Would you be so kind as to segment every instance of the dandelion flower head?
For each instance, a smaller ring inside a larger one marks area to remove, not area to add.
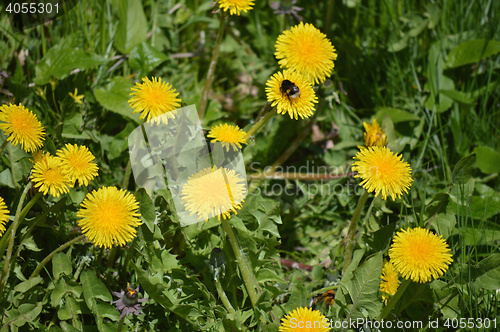
[[[254,4],[254,0],[218,0],[219,5],[220,9],[221,7],[225,12],[229,10],[231,15],[240,15],[241,11],[246,12],[252,9]]]
[[[139,204],[134,196],[125,190],[114,187],[104,187],[87,194],[78,211],[77,216],[81,218],[78,223],[83,232],[94,245],[106,248],[110,248],[114,245],[122,246],[131,241],[137,234],[136,229],[141,223],[138,212]]]
[[[298,120],[298,116],[302,119],[310,117],[314,111],[314,103],[318,102],[317,97],[312,87],[311,83],[300,74],[296,72],[287,70],[274,74],[266,83],[267,101],[272,102],[272,106],[276,106],[278,114],[289,114],[290,118]],[[291,83],[298,88],[299,92],[291,96],[289,92],[286,91],[283,82],[290,84]]]
[[[300,73],[313,84],[324,82],[327,77],[331,76],[334,66],[334,60],[338,59],[334,48],[327,36],[311,24],[302,22],[288,30],[284,31],[277,39],[275,56],[279,61],[281,68],[291,69]]]
[[[46,155],[45,157],[40,159],[40,161],[36,162],[32,170],[31,178],[36,188],[38,188],[44,194],[50,193],[53,197],[58,197],[62,194],[69,192],[69,186],[71,185],[71,181],[66,170],[62,167],[60,159],[54,156]]]
[[[398,274],[390,261],[384,261],[382,273],[381,278],[380,289],[383,293],[382,293],[382,299],[386,305],[391,298],[385,294],[386,293],[391,295],[395,295],[397,290],[399,286],[399,279]]]
[[[410,165],[402,160],[402,156],[398,156],[392,153],[389,148],[374,146],[372,147],[364,148],[359,151],[353,159],[359,159],[353,163],[352,170],[358,173],[354,176],[362,179],[361,185],[369,192],[375,192],[376,197],[380,192],[384,201],[390,193],[393,200],[397,197],[400,198],[403,192],[407,194],[412,182]]]
[[[326,332],[330,331],[330,325],[328,319],[317,310],[312,310],[311,308],[301,307],[290,312],[282,318],[281,326],[279,328],[279,332]]]
[[[453,261],[448,245],[442,236],[435,235],[427,229],[420,228],[408,229],[406,230],[400,230],[393,239],[393,243],[389,251],[389,256],[391,261],[398,272],[406,279],[410,279],[415,282],[425,283],[441,276],[446,272],[449,264]]]
[[[234,151],[238,151],[242,148],[241,144],[246,144],[246,133],[237,126],[236,125],[222,124],[217,126],[212,127],[207,137],[212,138],[212,143],[217,142],[221,142],[223,147],[225,147],[227,152],[229,151],[229,147],[233,147]]]
[[[374,146],[383,147],[387,145],[387,137],[383,130],[380,127],[376,120],[377,119],[374,119],[372,125],[368,124],[365,122],[363,122],[363,127],[364,125],[365,131],[364,136],[365,144],[367,147]]]
[[[44,128],[36,116],[29,110],[20,104],[16,105],[9,104],[9,106],[5,105],[0,106],[0,121],[4,121],[0,125],[0,129],[4,131],[4,134],[8,136],[7,140],[12,142],[13,145],[21,144],[21,148],[27,152],[35,151],[42,147],[45,136]]]
[[[8,210],[4,200],[1,196],[0,199],[0,237],[3,235],[6,230],[5,225],[8,222],[9,218],[9,210]]]
[[[64,148],[58,150],[57,155],[60,158],[62,165],[66,170],[73,184],[78,180],[79,185],[83,185],[87,186],[94,177],[98,175],[98,167],[95,162],[95,158],[86,146],[82,146],[66,144]]]
[[[190,215],[197,214],[198,220],[207,220],[211,217],[217,216],[220,221],[221,214],[224,219],[230,219],[230,211],[237,213],[236,209],[241,209],[241,204],[244,200],[246,193],[246,188],[244,179],[233,170],[221,167],[222,168],[212,167],[208,167],[188,178],[181,191],[182,201]]]
[[[146,77],[142,79],[143,83],[137,82],[135,86],[130,89],[134,92],[130,94],[132,97],[128,102],[134,113],[142,112],[140,118],[141,119],[146,118],[146,122],[152,120],[153,123],[162,123],[167,124],[169,119],[173,119],[177,114],[176,109],[180,107],[181,99],[175,98],[179,95],[173,87],[168,83],[162,82],[161,78],[154,77],[152,81]]]

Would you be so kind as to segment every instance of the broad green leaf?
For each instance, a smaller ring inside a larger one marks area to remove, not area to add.
[[[63,125],[63,130],[61,135],[65,138],[80,139],[89,139],[90,137],[86,133],[82,133],[83,125],[83,120],[81,111],[77,111],[67,115],[64,120]],[[65,101],[67,97],[66,96]]]
[[[294,310],[300,307],[307,307],[309,304],[310,299],[308,299],[308,297],[309,291],[305,288],[303,283],[299,282],[297,282],[295,287],[291,288],[291,294],[289,299],[285,306],[285,312],[289,312]]]
[[[480,219],[484,219],[486,220],[499,213],[500,211],[500,197],[499,193],[494,195],[490,195],[472,196],[470,206],[471,204],[470,210],[471,209],[470,213],[473,218]]]
[[[95,66],[105,63],[109,60],[102,57],[92,52],[83,50],[73,46],[68,40],[70,38],[66,38],[53,47],[49,49],[45,56],[40,61],[36,66],[35,72],[36,74],[34,81],[37,85],[43,85],[49,83],[51,78],[63,79],[70,75],[70,74],[74,69],[78,69],[82,71]]]
[[[114,39],[116,48],[122,53],[125,54],[129,53],[135,46],[146,40],[148,27],[141,0],[119,0],[118,5],[118,11],[120,19],[116,29],[116,34]]]
[[[446,68],[453,68],[477,62],[488,57],[496,54],[500,52],[500,41],[481,39],[476,39],[465,42],[455,47],[448,55],[446,64]]]
[[[84,298],[88,307],[95,313],[94,303],[96,303],[96,299],[99,299],[105,302],[112,302],[112,297],[109,291],[104,284],[104,283],[97,278],[94,272],[86,270],[81,273],[80,279],[83,289]]]
[[[459,160],[455,166],[452,173],[452,182],[455,184],[464,184],[472,177],[472,173],[474,169],[474,165],[476,162],[476,155],[474,153],[470,155]]]
[[[66,332],[79,332],[81,331],[77,329],[71,325],[64,321],[62,321],[60,325],[63,331]]]
[[[56,307],[60,305],[61,299],[67,294],[72,294],[76,298],[80,298],[83,290],[81,285],[73,281],[67,280],[67,278],[61,278],[52,291],[50,297],[52,306]]]
[[[155,68],[163,62],[169,58],[166,55],[155,48],[151,46],[145,42],[143,42],[136,46],[130,53],[129,59],[130,67],[138,72],[137,77],[141,78],[147,75]]]
[[[389,243],[391,240],[395,227],[395,223],[390,223],[390,224],[381,228],[372,234],[371,237],[365,239],[366,243],[375,251],[379,251],[383,250],[388,247]],[[369,235],[365,234],[364,236],[366,237]]]
[[[267,281],[274,282],[286,283],[285,280],[278,275],[273,271],[267,268],[261,268],[258,272],[256,277],[260,284]]]
[[[176,257],[178,257],[177,256],[170,253],[170,250],[163,250],[161,254],[163,270],[168,271],[174,268],[179,268],[180,266],[179,262]]]
[[[2,322],[4,326],[11,325],[18,327],[22,326],[28,322],[33,322],[36,318],[41,313],[43,305],[40,301],[39,303],[35,304],[27,303],[22,304],[16,309],[10,310],[8,315],[5,316]]]
[[[419,121],[420,119],[419,117],[414,114],[411,113],[404,110],[397,109],[393,108],[384,107],[380,108],[379,107],[374,117],[380,125],[387,114],[391,119],[393,123],[396,123],[410,121]]]
[[[500,227],[498,224],[479,219],[470,221],[472,225],[459,229],[455,228],[452,235],[461,237],[461,241],[463,241],[463,244],[467,246],[488,245],[494,244],[500,240]]]
[[[27,280],[16,285],[14,288],[15,291],[23,293],[29,290],[33,287],[37,285],[43,281],[43,278],[39,277],[35,277]]]
[[[486,146],[481,146],[475,148],[473,152],[476,154],[477,162],[478,167],[482,172],[487,174],[500,173],[500,152],[496,150]]]
[[[430,29],[434,29],[437,25],[438,24],[441,17],[441,9],[438,4],[430,3],[429,3],[425,5],[425,7],[427,11],[426,15],[427,15],[429,19],[428,28]]]
[[[10,169],[6,169],[0,173],[0,184],[3,185],[7,186],[11,188],[15,188],[15,185],[12,176],[11,170]]]
[[[71,296],[67,296],[65,299],[63,306],[61,306],[57,313],[59,319],[62,320],[69,320],[73,318],[76,318],[77,315],[82,313],[81,304],[84,304],[83,301],[81,303]]]
[[[59,279],[62,275],[71,276],[72,274],[72,266],[71,262],[66,255],[67,254],[61,253],[56,253],[56,254],[52,260],[52,267],[53,275],[55,279]]]
[[[471,274],[471,280],[473,280],[474,288],[477,289],[483,289],[495,291],[500,288],[500,254],[496,253],[489,256],[482,260],[476,267],[472,269]],[[471,268],[464,265],[463,268]],[[467,273],[467,271],[463,269],[463,273]]]
[[[139,113],[134,114],[128,103],[131,91],[130,88],[134,85],[128,79],[116,75],[106,89],[101,88],[94,91],[95,98],[104,108],[119,114],[132,120],[139,124]]]
[[[380,312],[382,305],[378,297],[378,293],[380,284],[380,278],[382,271],[382,266],[383,262],[382,257],[382,252],[379,252],[363,263],[353,271],[352,278],[346,280],[342,279],[340,283],[341,287],[344,287],[350,294],[353,304],[346,319],[369,318],[375,318]]]
[[[471,106],[476,104],[475,101],[471,100],[468,95],[462,92],[455,90],[445,90],[441,89],[439,92],[443,95],[459,103],[466,105],[471,105]]]
[[[140,188],[135,194],[136,199],[139,203],[139,213],[141,214],[141,218],[145,223],[149,230],[153,233],[155,225],[154,225],[156,218],[155,208],[152,201],[150,196],[149,196],[144,188]]]

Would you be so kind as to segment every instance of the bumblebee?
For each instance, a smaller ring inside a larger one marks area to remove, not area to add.
[[[287,99],[299,97],[300,95],[300,89],[292,82],[288,80],[283,80],[280,85],[280,90],[282,94],[287,96],[289,98]]]

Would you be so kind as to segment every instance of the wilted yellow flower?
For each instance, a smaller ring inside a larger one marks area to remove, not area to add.
[[[308,81],[299,73],[286,70],[286,71],[275,73],[266,83],[267,101],[272,102],[272,106],[276,106],[278,114],[284,114],[288,113],[291,118],[297,120],[299,116],[301,119],[308,118],[314,113],[314,103],[319,102],[310,82]]]
[[[153,123],[162,123],[167,124],[169,119],[173,119],[177,114],[176,109],[180,107],[181,99],[176,98],[179,94],[172,87],[169,83],[163,82],[162,83],[161,78],[154,77],[152,82],[146,76],[141,83],[137,82],[135,86],[130,90],[134,91],[129,95],[133,96],[128,102],[134,113],[142,112],[140,119],[146,118],[146,122],[152,120]]]
[[[413,180],[411,177],[411,169],[409,164],[402,161],[402,156],[398,156],[392,153],[388,148],[375,146],[361,149],[353,159],[360,159],[353,164],[352,170],[358,173],[354,176],[362,179],[361,185],[369,192],[375,191],[376,198],[381,193],[384,201],[390,193],[393,200],[397,197],[400,198],[404,190],[405,194],[410,187]]]
[[[233,151],[238,151],[242,148],[241,144],[246,144],[246,139],[245,137],[246,133],[237,126],[226,124],[221,124],[221,125],[213,127],[210,131],[207,137],[210,138],[215,138],[210,142],[221,142],[223,147],[228,151],[230,146],[235,150]]]
[[[380,127],[376,120],[377,119],[374,119],[372,125],[365,123],[367,122],[362,122],[366,132],[364,134],[365,145],[369,147],[374,146],[383,147],[387,145],[387,137],[384,132]]]
[[[83,219],[77,221],[83,232],[94,245],[106,248],[110,248],[114,245],[122,246],[131,241],[136,235],[136,229],[141,223],[138,212],[139,204],[134,196],[126,191],[115,187],[104,187],[87,194],[78,211],[77,216]]]
[[[288,30],[284,31],[277,39],[275,56],[279,61],[281,68],[289,69],[300,73],[313,84],[324,82],[327,77],[331,76],[334,66],[334,60],[338,59],[334,48],[327,36],[311,24],[302,22]]]
[[[432,233],[427,229],[419,228],[409,229],[399,231],[394,237],[389,253],[390,259],[397,271],[406,279],[410,279],[415,282],[425,283],[441,276],[446,272],[448,266],[453,260],[448,245],[441,235],[439,236]]]
[[[12,142],[14,146],[21,142],[21,148],[27,152],[35,151],[42,146],[45,134],[43,126],[33,113],[20,104],[16,105],[9,104],[9,106],[5,105],[0,106],[0,120],[6,123],[0,123],[0,129],[4,131],[4,134],[8,136],[7,140]]]

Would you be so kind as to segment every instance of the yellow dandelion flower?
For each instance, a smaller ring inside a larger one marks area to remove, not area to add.
[[[33,113],[20,104],[16,105],[9,104],[9,106],[5,105],[0,106],[0,120],[6,123],[0,123],[0,129],[4,131],[4,134],[10,136],[6,139],[11,142],[14,146],[21,142],[21,148],[27,152],[35,151],[42,146],[45,134],[43,126]]]
[[[442,236],[438,236],[427,229],[419,228],[400,230],[395,236],[389,252],[390,259],[397,271],[406,279],[410,279],[415,282],[425,283],[441,276],[446,272],[448,266],[453,260],[448,245]]]
[[[0,238],[6,230],[5,225],[8,222],[9,218],[9,210],[8,210],[3,198],[1,196],[0,199]]]
[[[276,51],[275,55],[281,67],[293,70],[300,73],[313,84],[324,82],[327,77],[331,76],[334,66],[334,60],[338,59],[334,48],[327,36],[311,24],[300,22],[300,24],[293,27],[289,30],[284,31],[278,38],[276,44]]]
[[[376,120],[377,119],[373,119],[372,125],[362,122],[366,132],[364,134],[365,145],[369,147],[374,146],[383,147],[387,145],[387,137],[384,132],[380,127]]]
[[[279,332],[326,332],[330,331],[330,325],[328,319],[317,310],[313,310],[310,308],[302,307],[295,310],[282,318],[282,322],[279,328]]]
[[[71,181],[67,173],[61,165],[61,162],[59,158],[49,155],[34,164],[31,178],[37,188],[45,194],[49,193],[53,196],[58,198],[61,194],[69,192],[69,186],[71,185]]]
[[[32,155],[33,159],[30,159],[31,162],[35,164],[35,163],[39,162],[44,159],[51,154],[48,154],[50,153],[40,150],[38,150],[32,153]]]
[[[385,304],[387,304],[390,298],[390,297],[385,294],[395,295],[397,290],[399,286],[399,279],[398,274],[395,269],[393,265],[390,261],[384,261],[384,263],[381,278],[380,289],[383,293],[382,294],[382,298]]]
[[[128,102],[134,113],[142,112],[140,119],[146,118],[146,122],[151,120],[155,123],[162,123],[167,124],[169,119],[173,119],[177,114],[176,109],[180,107],[181,99],[175,98],[179,95],[173,87],[168,83],[162,82],[160,78],[153,77],[152,81],[146,77],[142,79],[143,83],[137,82],[135,86],[130,90],[134,91],[129,95],[133,96]]]
[[[115,187],[104,187],[87,194],[80,206],[77,216],[83,219],[77,221],[83,232],[94,245],[106,248],[111,248],[114,244],[122,246],[131,241],[136,235],[136,229],[141,223],[138,212],[139,204],[134,196],[126,191]]]
[[[359,151],[353,159],[360,159],[353,164],[352,170],[358,173],[354,176],[362,179],[361,185],[369,192],[375,191],[376,198],[381,191],[382,199],[386,200],[389,193],[394,201],[396,197],[400,198],[403,192],[408,193],[407,191],[410,187],[413,180],[411,177],[411,169],[409,164],[402,161],[402,155],[398,156],[392,153],[388,148],[375,146],[364,148]]]
[[[62,165],[66,170],[73,184],[73,186],[78,179],[78,184],[87,186],[94,177],[98,175],[98,167],[95,162],[95,158],[86,146],[82,146],[66,144],[64,148],[57,151],[57,156],[60,158]]]
[[[314,113],[314,103],[319,102],[310,82],[308,81],[299,73],[286,70],[286,71],[275,73],[266,83],[267,101],[272,102],[272,106],[277,106],[277,110],[278,114],[283,114],[288,113],[291,118],[297,120],[299,115],[303,119],[308,118]]]
[[[78,95],[77,92],[78,92],[77,88],[75,88],[75,92],[73,93],[70,92],[69,95],[74,99],[76,103],[81,104],[83,104],[82,98],[83,100],[84,96],[85,95]]]
[[[213,138],[212,143],[217,142],[221,142],[228,152],[230,146],[236,151],[242,148],[241,144],[246,144],[246,132],[240,129],[237,125],[221,124],[221,125],[213,127],[210,131],[207,137],[209,138]]]
[[[236,209],[241,209],[241,204],[244,200],[246,193],[246,189],[244,179],[233,170],[221,167],[222,168],[212,167],[208,167],[188,178],[181,191],[182,201],[191,215],[196,213],[198,220],[207,220],[212,217],[218,216],[219,221],[221,214],[225,220],[230,218],[230,211],[237,213]]]
[[[231,15],[240,15],[241,11],[246,12],[252,9],[254,4],[254,0],[218,0],[219,5],[220,9],[221,7],[225,12],[229,10]]]

